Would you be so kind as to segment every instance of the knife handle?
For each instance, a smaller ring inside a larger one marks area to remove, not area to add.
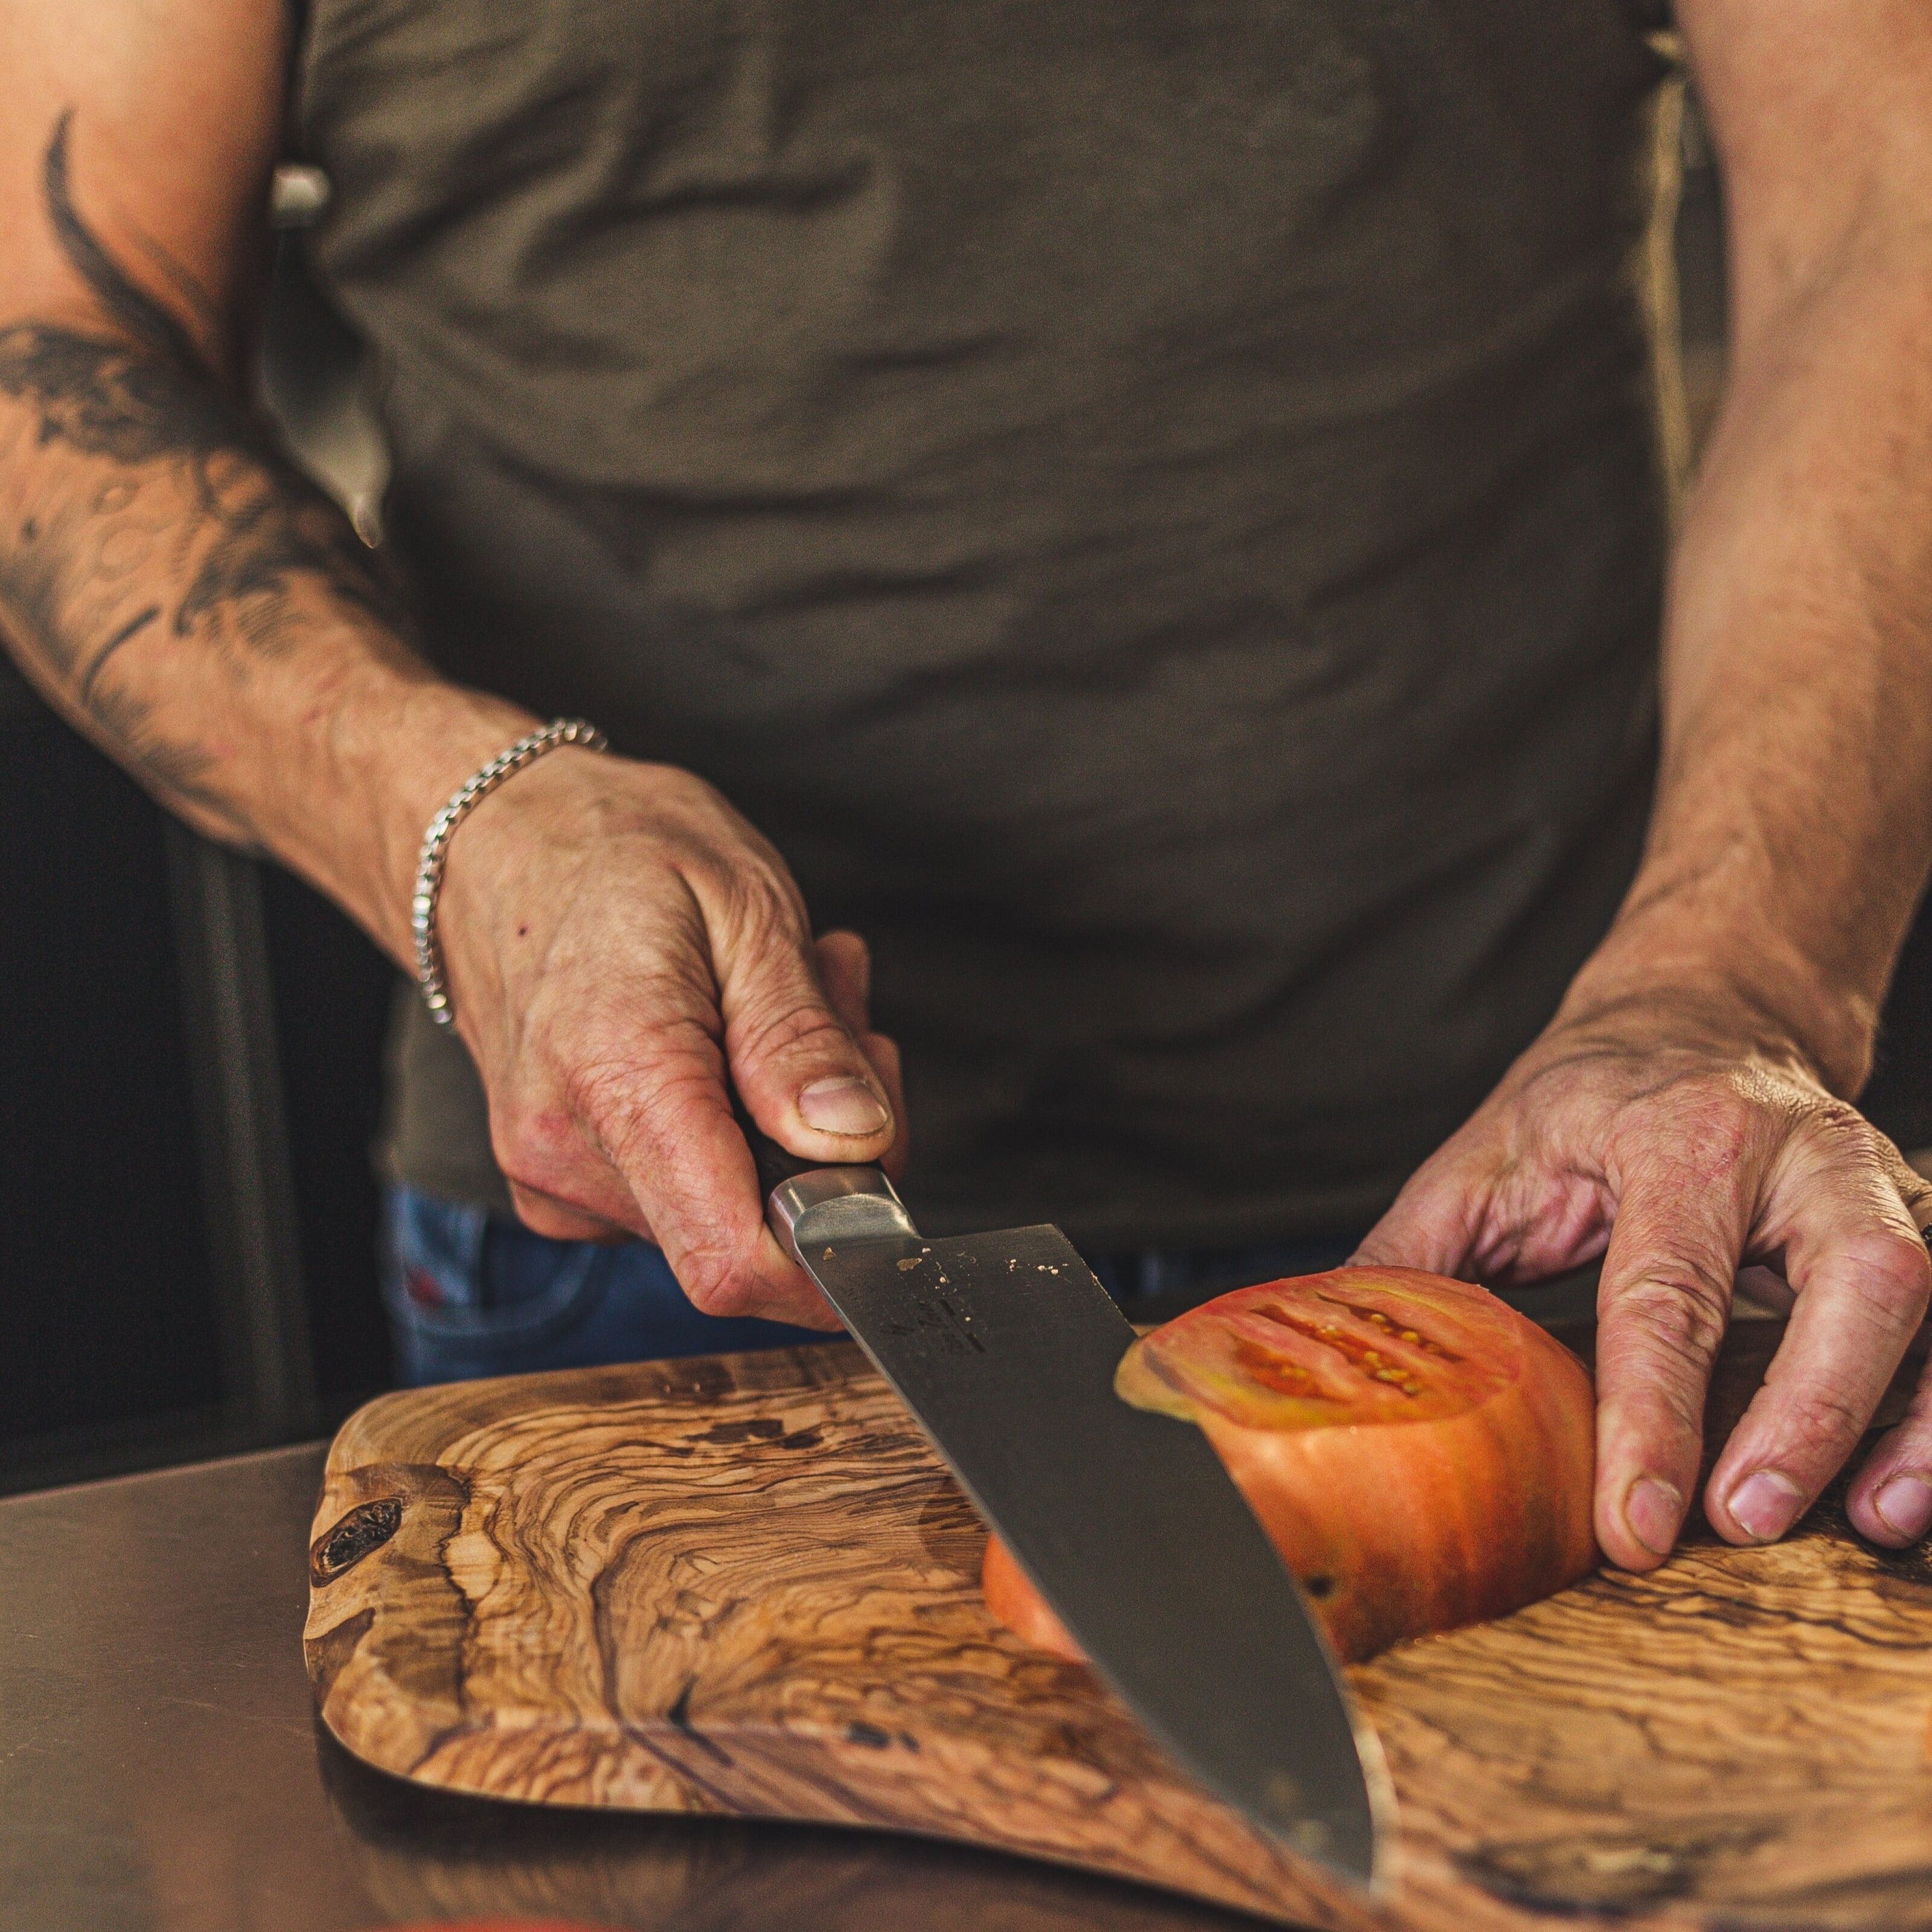
[[[821,1240],[916,1235],[916,1231],[886,1174],[874,1164],[830,1164],[802,1159],[779,1145],[756,1125],[734,1090],[732,1095],[735,1117],[753,1156],[768,1222],[782,1245],[796,1259],[800,1255],[798,1228],[808,1214]]]
[[[734,1088],[730,1094],[735,1118],[753,1156],[762,1197],[768,1198],[781,1184],[825,1165],[801,1159],[780,1145],[757,1126]]]

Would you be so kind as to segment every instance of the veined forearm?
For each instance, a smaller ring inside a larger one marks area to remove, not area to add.
[[[47,151],[44,182],[49,219],[94,298],[95,313],[0,320],[0,626],[26,674],[65,714],[200,830],[269,850],[323,886],[400,956],[413,839],[453,783],[526,727],[520,711],[441,683],[404,642],[402,620],[345,518],[284,462],[203,365],[188,329],[117,266],[78,214],[67,188],[64,128]]]
[[[1690,506],[1673,568],[1665,646],[1663,763],[1646,858],[1623,914],[1572,997],[1580,1006],[1660,980],[1738,993],[1785,1028],[1838,1092],[1853,1093],[1864,1076],[1880,1002],[1932,855],[1932,256],[1908,229],[1894,240],[1855,232],[1822,272],[1744,332],[1726,407]]]

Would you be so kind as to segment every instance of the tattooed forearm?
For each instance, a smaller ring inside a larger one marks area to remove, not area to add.
[[[193,338],[174,315],[138,287],[115,262],[75,210],[70,185],[69,142],[73,116],[70,108],[62,113],[56,124],[42,165],[43,192],[50,222],[63,251],[108,314],[120,322],[134,338],[184,374],[199,368],[202,359]]]
[[[76,693],[84,710],[90,705],[101,673],[116,651],[160,616],[159,606],[150,604],[116,629],[81,674]]]
[[[0,518],[0,614],[29,670],[166,795],[220,813],[206,781],[217,760],[162,716],[161,689],[216,666],[233,682],[246,682],[253,664],[286,655],[323,628],[355,625],[362,646],[413,674],[425,675],[402,642],[402,616],[345,518],[295,472],[226,390],[188,322],[140,285],[77,209],[70,166],[70,114],[62,116],[44,155],[40,187],[48,226],[102,315],[100,333],[32,319],[0,326],[0,384],[1,447],[13,445],[0,492],[21,514]],[[183,271],[165,263],[172,292],[205,322],[212,309],[205,296],[184,295]],[[201,662],[154,655],[170,644],[204,653]]]
[[[82,453],[132,466],[182,456],[201,460],[235,439],[229,411],[205,376],[116,343],[53,327],[20,322],[0,329],[0,391],[37,412],[38,444],[63,443]]]

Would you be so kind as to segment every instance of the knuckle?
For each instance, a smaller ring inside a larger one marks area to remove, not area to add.
[[[729,1040],[733,1057],[752,1060],[808,1058],[848,1060],[854,1057],[854,1043],[844,1026],[817,999],[800,994],[788,1004],[776,1005],[770,1011],[740,1016]]]
[[[694,1111],[712,1112],[724,1107],[720,1073],[716,1066],[692,1054],[641,1066],[626,1066],[614,1073],[588,1069],[572,1084],[580,1110],[598,1148],[613,1165],[636,1181],[647,1184],[652,1175],[677,1169],[679,1151],[688,1141],[688,1128]]]
[[[1856,1286],[1886,1314],[1909,1310],[1916,1319],[1932,1297],[1932,1258],[1923,1241],[1888,1233],[1854,1244],[1848,1257],[1855,1266]]]
[[[556,1106],[532,1106],[512,1108],[492,1126],[493,1150],[506,1178],[516,1186],[549,1194],[559,1192],[558,1180],[582,1156],[582,1141],[571,1111]]]
[[[644,1081],[640,1076],[641,1070],[630,1055],[600,1054],[573,1062],[562,1070],[559,1080],[564,1100],[572,1114],[607,1144],[615,1125],[634,1110]]]
[[[676,1270],[680,1286],[692,1305],[704,1315],[728,1318],[754,1312],[755,1287],[748,1268],[730,1250],[721,1246],[706,1245],[689,1249],[679,1257]]]
[[[1625,1349],[1652,1358],[1668,1370],[1702,1376],[1723,1340],[1728,1320],[1730,1286],[1700,1269],[1684,1264],[1665,1272],[1654,1271],[1622,1288],[1614,1298]]]
[[[1890,1185],[1897,1156],[1891,1144],[1854,1106],[1832,1096],[1820,1095],[1808,1100],[1792,1136],[1792,1147],[1812,1175],[1856,1176],[1861,1186]]]
[[[634,1013],[630,1025],[598,1029],[599,1036],[559,1068],[558,1083],[568,1106],[577,1116],[603,1134],[664,1096],[718,1084],[722,1072],[718,1046],[704,1018],[692,1012]]]
[[[1685,1119],[1685,1144],[1691,1151],[1691,1165],[1702,1178],[1714,1180],[1731,1175],[1746,1161],[1762,1124],[1762,1102],[1727,1078],[1712,1082],[1696,1097]]]
[[[1731,1286],[1728,1274],[1700,1262],[1682,1258],[1652,1265],[1640,1278],[1626,1284],[1617,1297],[1620,1308],[1640,1317],[1652,1333],[1675,1340],[1688,1348],[1712,1346],[1721,1338],[1728,1318]]]
[[[1784,1413],[1784,1433],[1802,1449],[1836,1450],[1856,1441],[1863,1432],[1868,1418],[1864,1408],[1835,1388],[1817,1388],[1808,1390],[1791,1399]]]
[[[1864,1225],[1849,1231],[1827,1225],[1808,1232],[1792,1278],[1793,1287],[1822,1288],[1843,1320],[1868,1320],[1886,1330],[1916,1325],[1932,1297],[1932,1259],[1922,1239],[1898,1226],[1898,1208],[1874,1201]]]
[[[1843,1149],[1858,1156],[1876,1156],[1882,1144],[1882,1137],[1858,1111],[1850,1103],[1827,1094],[1811,1100],[1806,1109],[1804,1126],[1813,1137],[1831,1147]]]
[[[1689,1374],[1682,1358],[1646,1353],[1641,1347],[1626,1352],[1624,1364],[1627,1384],[1624,1407],[1634,1406],[1657,1425],[1651,1438],[1658,1441],[1700,1439],[1705,1404],[1705,1385],[1701,1378]],[[1603,1363],[1599,1363],[1600,1390],[1607,1384]]]
[[[693,1019],[640,1031],[627,1042],[560,1063],[551,1069],[542,1103],[508,1110],[493,1136],[499,1165],[510,1181],[567,1200],[603,1190],[614,1169],[640,1204],[652,1191],[653,1179],[678,1172],[680,1152],[691,1142],[694,1112],[716,1112],[724,1108],[719,1052],[703,1025]]]
[[[588,1150],[616,1165],[621,1150],[636,1137],[642,1112],[634,1084],[620,1074],[602,1068],[575,1071],[564,1082],[568,1106],[578,1125],[578,1136]]]
[[[802,949],[807,934],[802,907],[788,879],[761,865],[739,860],[724,863],[717,881],[725,939],[734,948],[757,954],[784,947]]]
[[[1895,1184],[1914,1228],[1920,1232],[1922,1239],[1932,1239],[1927,1231],[1932,1228],[1932,1187],[1916,1171],[1904,1166],[1901,1160],[1900,1178]]]

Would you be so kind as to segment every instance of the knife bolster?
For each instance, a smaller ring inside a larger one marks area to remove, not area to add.
[[[796,1258],[826,1244],[885,1238],[917,1238],[917,1231],[887,1177],[878,1167],[856,1166],[814,1168],[780,1182],[770,1193],[766,1217],[781,1244]]]

